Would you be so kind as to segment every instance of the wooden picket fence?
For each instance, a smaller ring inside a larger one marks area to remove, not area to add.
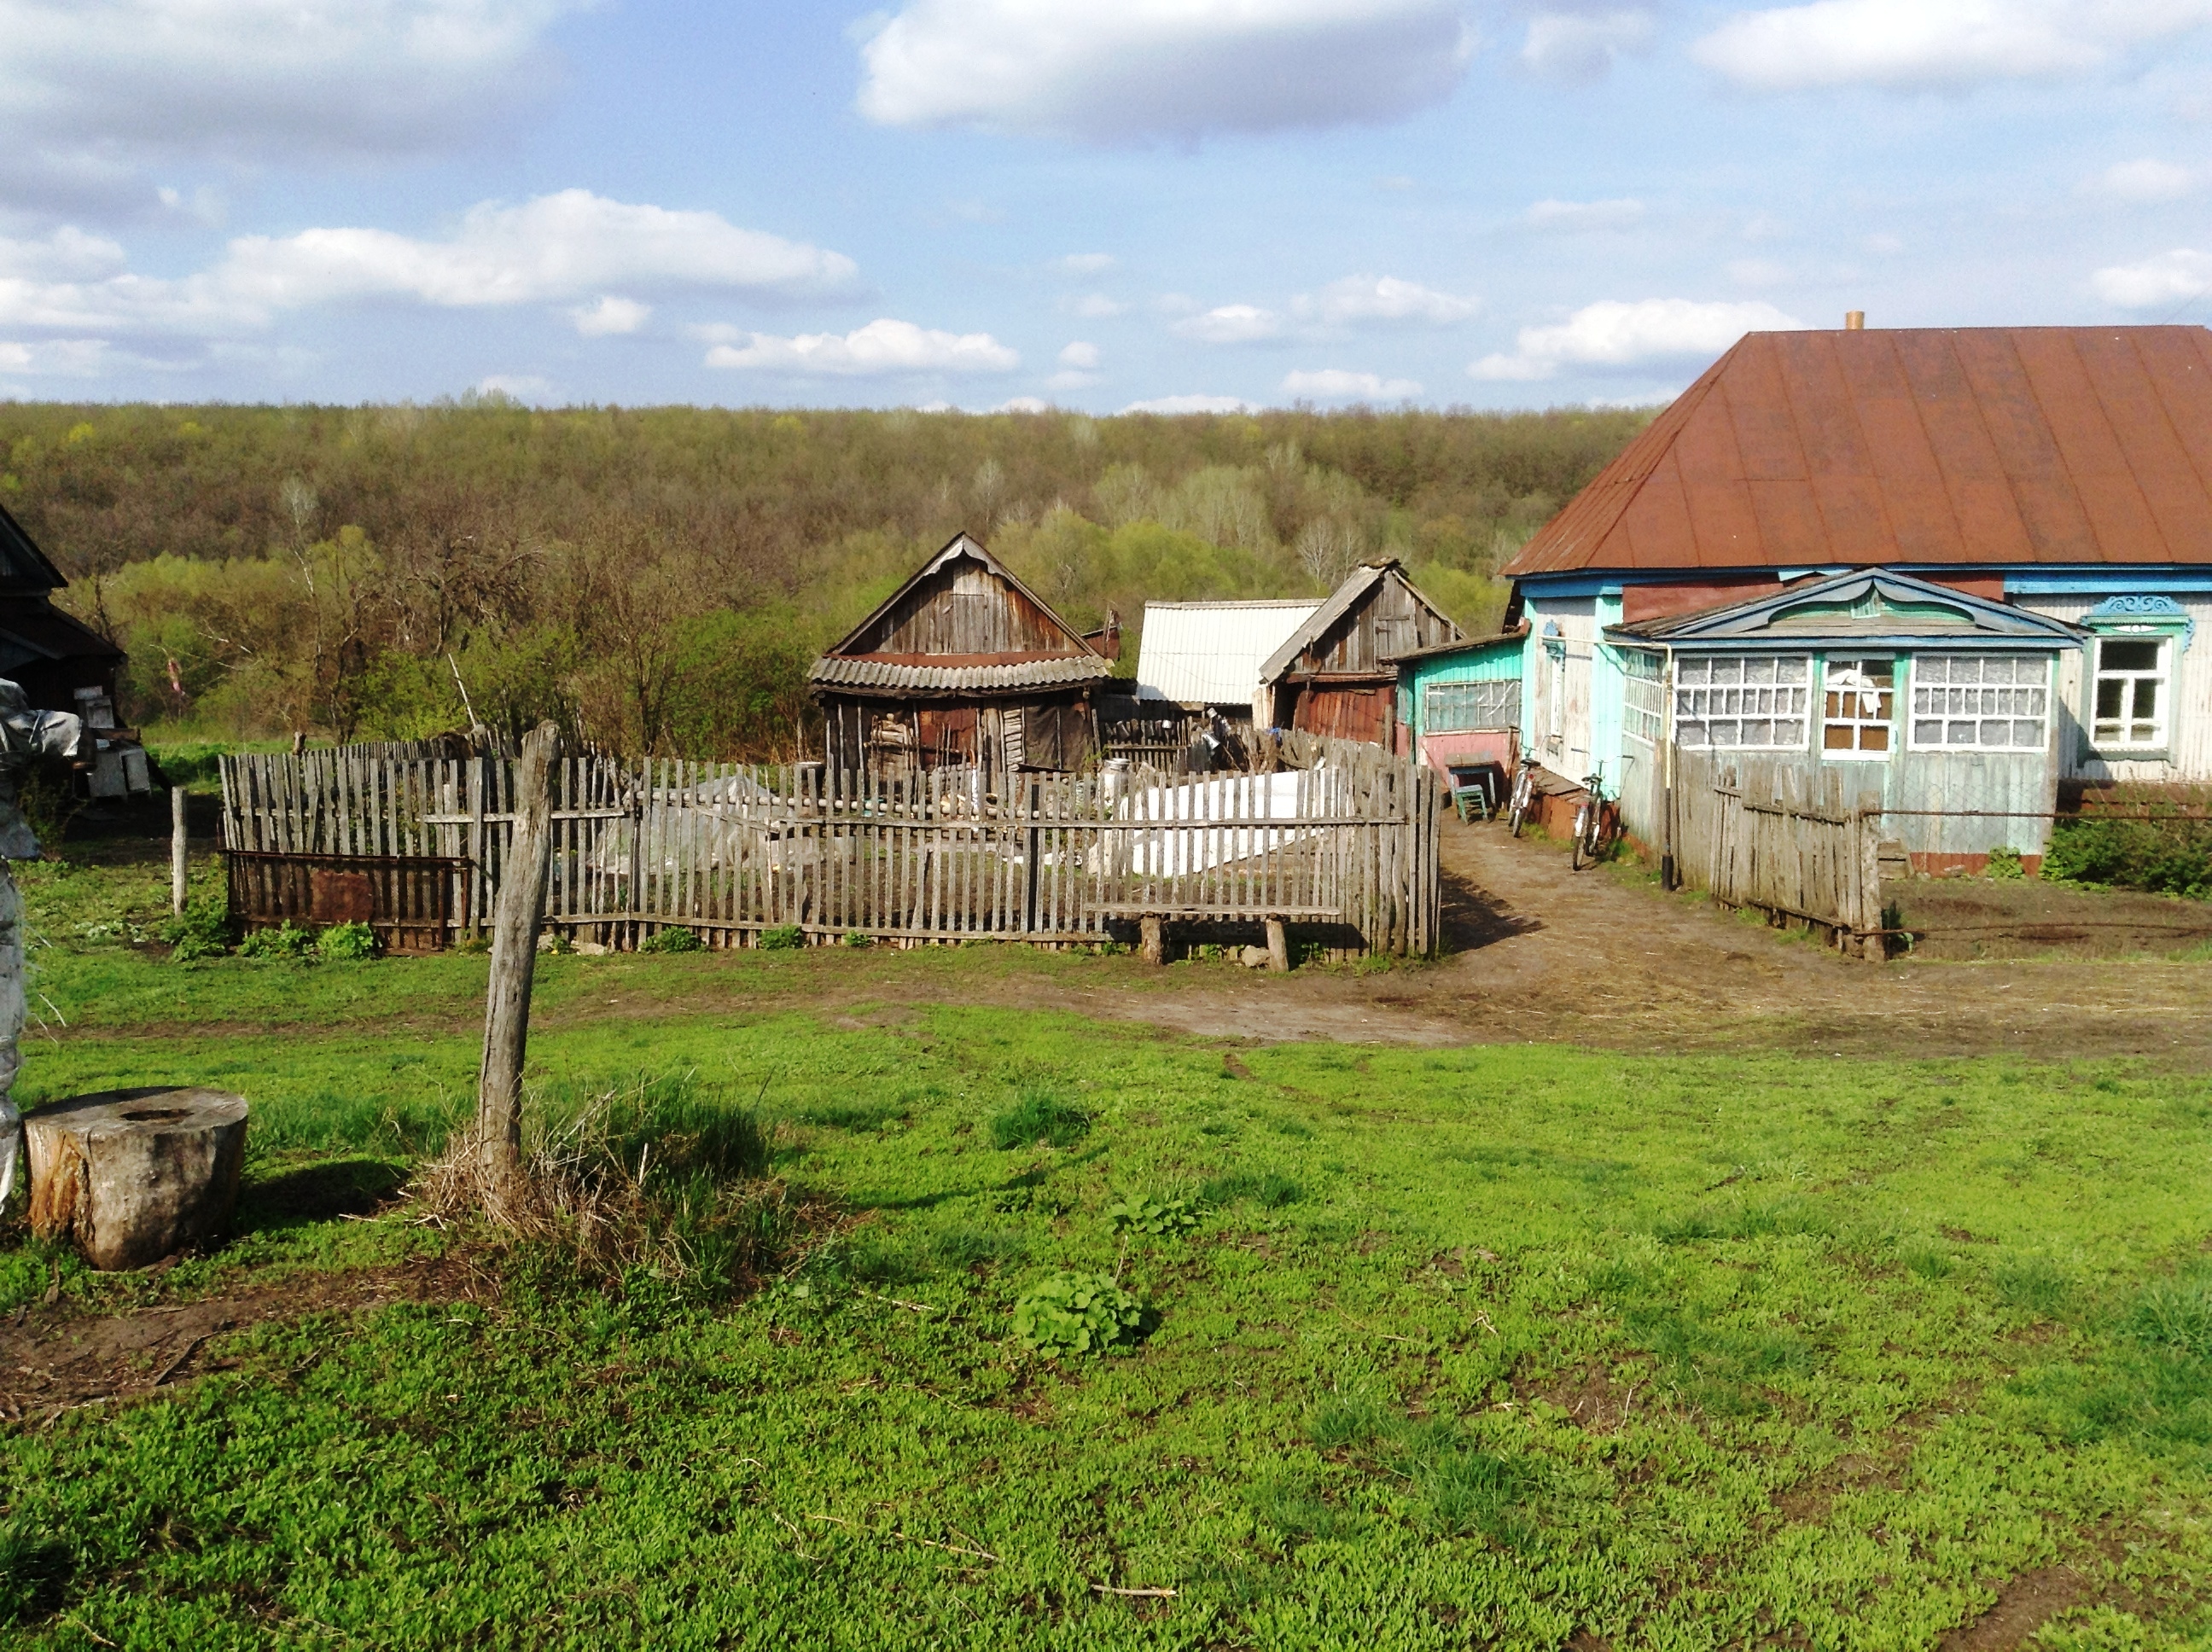
[[[1778,925],[1814,927],[1850,956],[1887,957],[1878,848],[1882,835],[1881,798],[1871,791],[1846,799],[1841,768],[1677,749],[1673,789],[1674,855],[1678,876],[1729,908],[1762,911]]]
[[[1143,917],[1243,928],[1279,918],[1333,951],[1429,954],[1439,935],[1437,834],[1442,798],[1434,776],[1375,748],[1332,743],[1300,748],[1306,766],[1267,774],[1190,776],[1134,768],[1080,776],[1023,774],[1001,794],[975,769],[942,769],[907,780],[826,772],[819,764],[762,766],[586,755],[563,760],[556,773],[547,922],[573,939],[629,950],[669,926],[690,929],[709,946],[749,945],[779,930],[820,944],[853,936],[908,944],[994,938],[1055,945],[1123,938]],[[356,749],[222,758],[223,822],[234,909],[249,926],[362,918],[397,941],[484,930],[494,909],[513,827],[514,761],[506,756],[437,756]]]

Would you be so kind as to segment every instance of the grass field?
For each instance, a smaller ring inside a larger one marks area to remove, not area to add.
[[[546,1110],[638,1087],[757,1121],[772,1176],[842,1212],[793,1237],[789,1264],[734,1297],[707,1272],[638,1268],[601,1287],[508,1252],[500,1289],[475,1298],[263,1324],[210,1342],[197,1375],[160,1400],[26,1418],[0,1446],[0,1618],[21,1645],[655,1646],[1929,1648],[1978,1619],[1985,1644],[2123,1649],[2212,1643],[2212,1079],[2143,1066],[1606,1054],[1532,1045],[1428,1052],[1320,1044],[1224,1047],[1052,1013],[957,1008],[593,1017],[606,986],[768,967],[750,958],[548,960],[532,1059]],[[348,1220],[297,1190],[394,1187],[469,1104],[483,961],[161,965],[82,929],[131,908],[139,873],[30,874],[44,992],[71,1034],[31,1046],[19,1096],[194,1080],[243,1090],[256,1107],[240,1236],[225,1250],[149,1278],[98,1278],[8,1230],[0,1242],[0,1311],[61,1297],[107,1313],[471,1248],[403,1200]],[[1016,1300],[1057,1269],[1115,1276],[1147,1310],[1126,1352],[1048,1361],[1012,1340]],[[1133,1199],[1194,1218],[1117,1232],[1111,1209]]]

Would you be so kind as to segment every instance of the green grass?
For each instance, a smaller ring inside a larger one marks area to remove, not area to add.
[[[1616,1055],[1523,1046],[1423,1051],[1312,1044],[1241,1049],[1235,1078],[1214,1046],[1057,1015],[944,1007],[875,1027],[792,1011],[594,1021],[587,1000],[615,960],[548,963],[530,1080],[552,1113],[613,1090],[681,1112],[694,1174],[763,1171],[842,1200],[849,1219],[755,1295],[715,1300],[638,1275],[598,1291],[518,1272],[493,1306],[407,1306],[231,1333],[207,1352],[235,1362],[151,1403],[70,1413],[0,1438],[0,1618],[21,1645],[780,1646],[1558,1648],[1578,1632],[1616,1648],[1931,1648],[2015,1576],[2065,1564],[2087,1581],[2039,1643],[2079,1649],[2202,1646],[2212,1613],[2212,1266],[2203,1259],[2212,1083],[2139,1065]],[[100,945],[59,945],[43,978],[74,1024],[96,988],[108,1034],[33,1043],[18,1093],[35,1100],[125,1083],[199,1081],[244,1090],[255,1104],[241,1238],[158,1277],[104,1280],[19,1239],[0,1248],[0,1311],[46,1291],[107,1307],[433,1252],[452,1242],[402,1209],[365,1222],[330,1214],[386,1188],[466,1110],[477,1038],[441,1021],[481,990],[483,961],[157,966]],[[1060,1272],[1110,1278],[1145,1305],[1140,1339],[1104,1357],[1036,1357],[1013,1343],[1016,1301]],[[636,972],[823,967],[791,953],[758,960],[625,959]],[[1198,1218],[1148,1234],[1113,1212],[1172,1199]],[[619,1114],[609,1128],[633,1157],[642,1124]],[[1082,1118],[1059,1146],[1040,1119]]]

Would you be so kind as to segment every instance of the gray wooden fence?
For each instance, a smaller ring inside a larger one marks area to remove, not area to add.
[[[817,944],[854,935],[906,944],[994,938],[1057,945],[1113,938],[1148,914],[1184,924],[1253,926],[1279,917],[1333,950],[1430,954],[1438,941],[1440,793],[1434,776],[1374,747],[1310,742],[1286,756],[1307,765],[1267,774],[1190,776],[1135,768],[1078,777],[1024,774],[1004,793],[987,792],[981,770],[940,770],[900,780],[826,772],[819,764],[771,767],[586,755],[565,760],[557,771],[547,921],[573,938],[629,949],[664,927],[689,928],[711,946],[755,944],[766,932],[793,930]],[[495,754],[458,758],[353,749],[222,758],[223,823],[234,897],[249,925],[356,916],[392,927],[400,914],[340,907],[348,889],[372,905],[385,887],[416,889],[411,930],[435,906],[449,935],[484,928],[494,908],[512,829],[513,760]],[[422,875],[450,880],[441,902],[421,899]],[[279,877],[282,861],[313,859],[313,873]],[[411,880],[373,875],[411,862]]]
[[[1842,768],[1678,749],[1674,755],[1673,841],[1678,876],[1728,907],[1759,910],[1778,923],[1813,926],[1851,956],[1886,957],[1878,849],[1882,834],[1881,798],[1876,790],[1846,797]]]

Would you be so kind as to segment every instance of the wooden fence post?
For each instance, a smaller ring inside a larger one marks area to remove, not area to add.
[[[483,1061],[477,1120],[477,1146],[487,1178],[492,1185],[506,1185],[520,1172],[521,1078],[526,1051],[530,995],[548,876],[552,771],[562,753],[558,726],[547,721],[525,738],[514,775],[513,832],[504,859],[491,951]]]
[[[188,888],[188,849],[186,793],[181,786],[173,784],[171,787],[172,811],[172,912],[181,915],[185,909]]]

